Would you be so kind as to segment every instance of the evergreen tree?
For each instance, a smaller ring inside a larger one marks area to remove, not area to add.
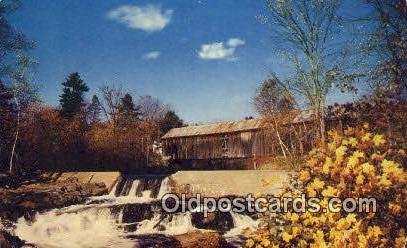
[[[60,95],[61,113],[62,117],[72,117],[80,112],[84,103],[84,98],[83,94],[90,90],[80,77],[79,73],[76,72],[69,75],[65,82],[61,83],[64,86],[62,95]]]
[[[102,109],[102,107],[98,97],[96,96],[98,95],[93,95],[90,105],[89,104],[87,113],[88,123],[91,123],[89,124],[95,123],[100,121],[100,116]]]
[[[119,122],[120,123],[126,123],[134,121],[139,120],[140,114],[139,108],[135,106],[132,96],[130,94],[126,93],[121,100],[121,102],[118,108]]]
[[[166,133],[173,128],[181,127],[184,126],[183,120],[179,118],[179,116],[173,111],[168,111],[165,115],[163,119],[161,120],[159,124],[161,133],[164,134]]]

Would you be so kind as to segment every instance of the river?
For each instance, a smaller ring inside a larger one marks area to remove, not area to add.
[[[29,243],[41,248],[70,247],[74,248],[97,247],[145,247],[147,238],[150,246],[153,242],[149,236],[158,234],[168,236],[184,234],[196,231],[206,232],[215,231],[220,232],[231,247],[240,247],[244,240],[241,234],[244,229],[255,229],[258,225],[258,221],[247,215],[232,212],[216,214],[211,224],[202,224],[201,213],[193,212],[186,212],[166,213],[161,206],[161,197],[170,192],[168,184],[168,178],[164,175],[129,175],[123,181],[115,184],[110,193],[102,196],[88,198],[84,204],[74,205],[59,209],[54,209],[38,214],[31,221],[21,217],[14,225],[14,234]]]

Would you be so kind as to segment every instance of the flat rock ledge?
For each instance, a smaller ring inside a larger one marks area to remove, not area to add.
[[[87,197],[94,196],[99,196],[107,193],[107,188],[104,183],[80,183],[76,178],[71,178],[63,181],[46,182],[38,183],[33,183],[22,185],[17,188],[0,188],[0,197],[1,201],[0,208],[0,216],[1,220],[15,221],[19,218],[23,216],[29,219],[34,213],[56,208],[66,207],[70,205],[83,203]]]

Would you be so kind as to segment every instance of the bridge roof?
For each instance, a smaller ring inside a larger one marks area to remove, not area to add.
[[[181,137],[195,136],[199,136],[215,134],[230,133],[248,131],[253,130],[257,130],[265,126],[266,124],[265,120],[261,119],[250,119],[248,120],[236,121],[232,122],[228,122],[209,124],[190,126],[183,127],[177,128],[173,128],[162,137],[163,139]]]
[[[196,125],[177,128],[173,128],[162,137],[162,139],[176,138],[183,137],[198,136],[211,135],[231,133],[258,130],[266,127],[270,127],[269,121],[265,119],[250,119],[246,120],[228,122],[218,123],[200,125]],[[297,112],[293,115],[288,123],[297,123],[306,122],[311,120],[313,115],[313,110],[305,110],[303,111]]]

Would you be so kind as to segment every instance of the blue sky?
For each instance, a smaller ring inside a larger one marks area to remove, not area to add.
[[[58,105],[58,97],[61,91],[61,83],[69,73],[78,71],[91,89],[88,98],[102,85],[108,83],[120,84],[136,95],[149,95],[156,96],[176,110],[180,117],[189,122],[196,123],[229,120],[238,120],[250,115],[255,115],[251,100],[256,88],[267,76],[272,69],[284,75],[287,71],[284,63],[273,49],[277,44],[273,44],[270,29],[259,23],[255,16],[266,12],[263,1],[234,1],[230,0],[216,1],[101,1],[83,0],[79,1],[29,0],[22,2],[22,7],[12,15],[11,22],[37,44],[33,54],[39,62],[34,80],[41,84],[41,91],[45,102],[51,105]],[[353,97],[334,93],[331,101],[343,101]]]

